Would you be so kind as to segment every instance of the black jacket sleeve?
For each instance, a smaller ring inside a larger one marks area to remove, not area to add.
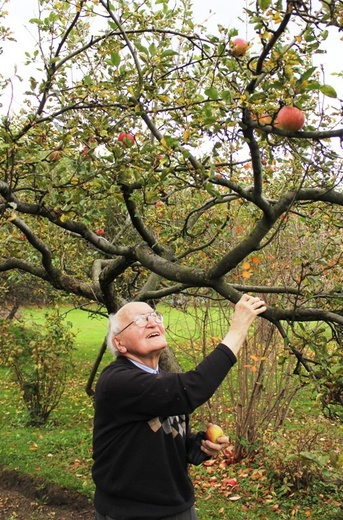
[[[205,431],[200,431],[195,434],[191,434],[187,436],[186,441],[187,462],[193,465],[198,465],[202,463],[206,460],[208,460],[212,457],[206,455],[201,449],[201,445],[202,441],[206,439]]]

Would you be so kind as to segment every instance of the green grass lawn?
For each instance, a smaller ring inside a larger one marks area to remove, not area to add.
[[[20,395],[10,377],[8,369],[0,366],[0,465],[42,478],[82,492],[91,499],[93,492],[93,485],[90,474],[91,466],[91,446],[93,411],[92,399],[86,395],[85,388],[92,365],[107,332],[107,319],[93,317],[83,311],[65,307],[66,319],[72,322],[77,342],[75,357],[76,368],[57,409],[51,414],[49,422],[42,428],[26,427]],[[329,482],[315,481],[310,490],[289,495],[274,488],[268,476],[268,467],[264,458],[258,455],[252,460],[244,460],[238,464],[229,464],[226,458],[218,459],[215,463],[191,469],[191,476],[195,483],[199,516],[202,520],[230,518],[230,520],[275,519],[289,519],[338,520],[343,518],[340,504],[343,500],[342,488]],[[291,437],[297,434],[302,441],[310,435],[314,436],[313,446],[342,453],[343,427],[322,417],[319,408],[311,403],[305,390],[293,403],[286,426],[281,435],[282,444],[274,449],[287,452]],[[179,311],[159,307],[164,314],[170,343],[174,346],[184,370],[192,367],[201,356],[201,341],[195,319]],[[32,322],[44,325],[44,313],[42,309],[30,308],[22,312],[26,323]],[[225,484],[227,477],[236,477],[239,485],[233,488]],[[107,351],[99,370],[113,359]],[[203,418],[195,414],[193,420],[195,424]]]

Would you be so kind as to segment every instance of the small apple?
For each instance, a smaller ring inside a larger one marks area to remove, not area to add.
[[[277,120],[277,126],[283,130],[290,132],[295,132],[300,130],[303,126],[305,122],[305,116],[304,112],[296,107],[292,106],[285,106],[278,111]]]
[[[259,124],[263,126],[272,124],[272,116],[271,116],[268,114],[263,114],[260,116],[253,116],[253,119],[258,121]]]
[[[231,49],[233,56],[238,57],[244,56],[245,55],[248,48],[248,42],[245,40],[241,38],[237,37],[232,41],[231,45]]]
[[[233,487],[237,486],[238,482],[236,478],[226,478],[223,480],[223,484],[226,484],[228,486]]]
[[[130,133],[120,132],[118,137],[118,141],[122,143],[126,148],[133,146],[135,139],[134,135]]]
[[[60,160],[61,158],[61,154],[60,150],[56,149],[57,150],[53,150],[49,155],[49,160],[52,162],[56,162]]]
[[[103,236],[105,233],[105,231],[104,230],[99,228],[99,229],[96,230],[96,234],[99,236]]]
[[[216,443],[216,442],[218,438],[223,436],[224,434],[222,429],[220,426],[210,423],[209,424],[205,433],[207,440],[212,441],[210,442]]]
[[[81,156],[83,157],[90,158],[89,155],[90,150],[91,152],[91,148],[87,146],[86,145],[80,153]]]

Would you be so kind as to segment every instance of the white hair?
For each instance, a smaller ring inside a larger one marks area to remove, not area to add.
[[[113,313],[109,315],[109,326],[106,340],[107,344],[107,347],[115,358],[118,354],[118,350],[113,343],[113,337],[120,331],[121,327],[120,314],[118,317],[118,311],[117,313]]]
[[[125,320],[127,317],[127,313],[132,306],[143,305],[149,310],[154,310],[145,302],[129,302],[125,304],[115,313],[109,315],[109,328],[106,340],[107,346],[110,351],[115,358],[118,354],[118,350],[113,343],[113,337],[121,331],[123,327],[123,319]]]

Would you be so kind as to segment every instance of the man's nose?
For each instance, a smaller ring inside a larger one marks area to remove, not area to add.
[[[147,325],[152,326],[150,325],[155,325],[156,323],[154,319],[150,314],[148,317],[147,315]]]

